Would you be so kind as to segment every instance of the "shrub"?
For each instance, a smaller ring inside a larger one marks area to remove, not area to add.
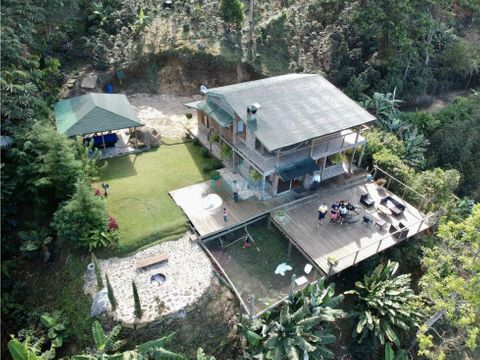
[[[192,141],[193,145],[198,146],[200,145],[200,143],[199,139],[195,137]]]
[[[119,239],[119,235],[118,230],[107,231],[103,231],[93,230],[90,235],[88,242],[89,251],[93,251],[91,250],[102,247],[108,247],[117,243]]]
[[[202,148],[201,151],[201,156],[205,158],[208,158],[210,155],[210,153],[208,149],[206,148]]]
[[[391,151],[387,149],[384,149],[379,152],[373,155],[373,160],[374,164],[378,165],[381,169],[392,175],[399,180],[404,183],[408,185],[412,184],[415,174],[414,170],[407,165],[403,163],[401,159]],[[391,185],[393,190],[399,190],[400,188],[399,184],[395,181],[391,181]]]
[[[187,119],[191,119],[193,117],[192,113],[186,113],[185,115]]]
[[[202,171],[206,173],[211,172],[209,171],[213,170],[213,168],[211,164],[203,164],[202,167]]]
[[[263,178],[262,174],[257,171],[258,170],[252,169],[249,174],[251,180],[255,182],[258,181],[262,180]]]
[[[224,167],[223,163],[219,160],[218,159],[214,159],[212,163],[212,169],[215,170],[220,169]]]
[[[95,275],[96,273],[97,285],[97,289],[100,290],[104,288],[103,279],[102,280],[101,270],[99,266],[98,261],[94,253],[92,251],[91,255],[92,261],[94,265]]]
[[[106,276],[107,292],[109,300],[112,307],[112,311],[115,311],[117,307],[116,298],[115,300],[113,289],[109,280],[108,275],[107,273]]]
[[[220,179],[221,177],[220,173],[217,171],[213,171],[211,174],[210,178],[212,179],[210,180],[215,180],[215,181]]]
[[[213,143],[216,143],[220,141],[220,138],[218,134],[214,133],[210,135],[209,141]]]
[[[77,247],[82,246],[89,246],[91,231],[107,231],[108,218],[105,207],[105,202],[101,197],[95,196],[88,181],[85,178],[77,180],[75,192],[72,197],[61,206],[54,215],[52,224],[61,240],[68,242]]]
[[[62,311],[54,311],[51,313],[44,312],[40,317],[40,323],[48,329],[48,338],[50,339],[52,348],[60,348],[63,344],[63,340],[69,336],[67,326],[69,323],[68,317],[63,316]]]
[[[222,143],[220,151],[220,158],[223,160],[228,160],[232,159],[233,154],[233,150],[232,149],[228,144],[224,143]]]
[[[116,220],[111,216],[109,216],[108,223],[108,229],[109,231],[118,230],[118,224]]]
[[[134,281],[132,281],[132,287],[134,302],[134,313],[135,315],[139,320],[142,316],[142,310],[140,300],[138,293],[138,291],[136,285]]]
[[[243,5],[240,0],[221,0],[220,9],[223,20],[227,23],[238,25],[240,25],[244,19],[243,10]]]

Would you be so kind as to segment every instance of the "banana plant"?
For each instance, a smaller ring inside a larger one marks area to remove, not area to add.
[[[61,311],[55,311],[51,313],[44,312],[40,317],[41,324],[47,328],[47,334],[53,348],[58,348],[62,346],[64,339],[68,337],[69,335],[67,327],[69,323],[69,319],[62,315]]]
[[[417,309],[421,308],[421,300],[410,287],[410,274],[395,275],[398,269],[398,262],[389,262],[385,266],[381,264],[377,266],[371,275],[364,276],[363,282],[355,282],[355,289],[344,293],[356,296],[356,305],[351,315],[357,319],[357,325],[354,330],[354,335],[360,344],[367,337],[373,337],[374,346],[384,345],[388,341],[400,346],[399,330],[407,332],[414,328],[419,326],[419,322],[423,316]]]
[[[99,322],[96,319],[92,326],[92,332],[95,344],[95,349],[93,353],[72,356],[72,360],[146,360],[150,359],[161,360],[185,360],[184,356],[165,349],[164,347],[172,341],[174,334],[155,340],[144,343],[135,347],[135,349],[122,352],[116,352],[124,345],[125,341],[117,339],[121,329],[120,325],[115,326],[109,334],[107,335]],[[112,354],[108,353],[115,352]]]
[[[385,349],[384,360],[408,360],[408,358],[405,350],[399,350],[396,354],[389,343],[388,342],[385,346]]]
[[[43,343],[43,339],[38,340],[35,342],[33,342],[31,337],[27,336],[25,340],[22,342],[13,336],[12,335],[12,339],[8,342],[7,346],[10,354],[13,360],[41,360],[45,359],[41,353],[41,348]]]
[[[43,228],[40,230],[21,231],[17,233],[17,234],[23,242],[20,248],[21,251],[26,252],[34,252],[40,249],[44,251],[48,251],[48,245],[53,241],[53,237],[49,236],[48,231]]]

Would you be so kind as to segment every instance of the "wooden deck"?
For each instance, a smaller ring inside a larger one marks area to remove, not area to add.
[[[205,237],[215,233],[241,224],[262,215],[268,215],[272,210],[284,205],[314,196],[315,194],[306,190],[300,194],[292,191],[265,201],[261,201],[253,197],[249,199],[240,201],[235,203],[230,189],[223,186],[219,186],[211,181],[207,181],[168,192],[178,206],[180,206],[192,224],[196,229],[200,236]],[[363,171],[358,170],[357,175],[345,174],[341,175],[321,183],[320,190],[316,193],[332,191],[331,189],[340,187],[346,184],[364,177]],[[217,207],[208,209],[205,206],[205,198],[212,194],[217,194],[221,199]],[[226,225],[223,219],[223,208],[227,208],[228,214],[228,221]]]
[[[389,234],[390,225],[400,222],[409,228],[408,237],[427,229],[431,224],[427,221],[421,221],[425,217],[417,209],[388,191],[383,189],[380,195],[376,184],[365,181],[364,183],[351,188],[342,189],[325,195],[319,195],[291,206],[286,206],[284,210],[286,214],[284,221],[275,221],[276,225],[300,248],[327,274],[331,275],[341,271],[367,258],[396,244],[401,241]],[[324,202],[329,206],[337,200],[347,200],[360,205],[359,197],[368,192],[375,201],[375,206],[369,208],[363,207],[359,221],[353,224],[334,225],[328,222],[328,215],[322,226],[317,227],[317,210],[319,205]],[[387,194],[402,202],[407,207],[402,215],[398,217],[380,215],[376,207]],[[369,225],[362,224],[363,214],[373,219],[373,224]],[[387,223],[384,231],[374,223],[378,220],[383,220]],[[338,261],[338,265],[330,267],[327,261],[330,256]]]
[[[425,216],[414,207],[385,189],[380,194],[375,183],[369,182],[365,177],[343,175],[321,183],[320,190],[313,194],[307,191],[301,194],[291,192],[266,201],[260,201],[253,198],[235,203],[229,189],[219,189],[210,181],[171,191],[170,194],[174,200],[183,210],[202,238],[207,238],[264,215],[270,215],[277,226],[302,253],[319,269],[329,275],[337,273],[402,241],[393,236],[389,232],[390,225],[400,222],[407,228],[409,237],[430,227],[433,219],[423,220]],[[328,223],[328,215],[322,227],[317,227],[318,206],[324,202],[329,206],[337,200],[348,200],[353,203],[360,204],[359,197],[367,192],[375,201],[375,206],[369,208],[363,207],[359,221],[353,224],[335,225]],[[376,208],[382,198],[388,195],[392,196],[406,206],[404,213],[398,217],[380,215]],[[210,208],[205,205],[205,197],[213,194],[218,195]],[[281,222],[276,219],[275,214],[279,209],[285,210],[285,218]],[[369,225],[361,224],[363,214],[373,219],[373,224]],[[383,231],[375,224],[377,220],[387,221]],[[223,222],[223,207],[228,209],[228,223]],[[335,259],[339,262],[333,267],[327,262],[328,257]]]
[[[300,196],[291,192],[281,196],[264,201],[260,201],[255,198],[240,201],[236,203],[233,199],[233,194],[224,189],[219,190],[212,186],[211,180],[169,192],[174,200],[182,209],[198,232],[203,237],[214,234],[219,231],[239,225],[263,214],[268,214],[270,210],[282,205],[290,203]],[[210,194],[217,194],[221,199],[217,207],[208,209],[205,205],[204,199]],[[228,220],[226,224],[223,218],[223,208],[226,208],[228,212]]]

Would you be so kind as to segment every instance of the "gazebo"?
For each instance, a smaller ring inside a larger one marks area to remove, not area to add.
[[[135,128],[142,126],[134,110],[125,95],[119,94],[90,93],[85,95],[59,101],[54,106],[57,130],[61,133],[71,137],[76,136],[80,136],[84,137],[90,134],[94,134],[93,138],[89,141],[94,141],[94,145],[103,147],[112,146],[117,142],[118,138],[116,134],[111,132],[118,130]]]

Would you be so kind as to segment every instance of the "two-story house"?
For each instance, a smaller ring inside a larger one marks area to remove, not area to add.
[[[319,172],[322,180],[350,171],[358,149],[360,151],[357,164],[361,163],[366,141],[362,134],[366,124],[376,119],[369,113],[323,77],[315,74],[290,74],[210,89],[203,88],[204,100],[186,105],[198,111],[198,137],[203,144],[211,149],[213,145],[219,152],[229,154],[226,163],[245,177],[255,177],[261,185],[262,193],[276,196],[303,186],[305,181],[310,179],[313,172]],[[344,164],[336,164],[332,160],[347,152],[349,156]]]

